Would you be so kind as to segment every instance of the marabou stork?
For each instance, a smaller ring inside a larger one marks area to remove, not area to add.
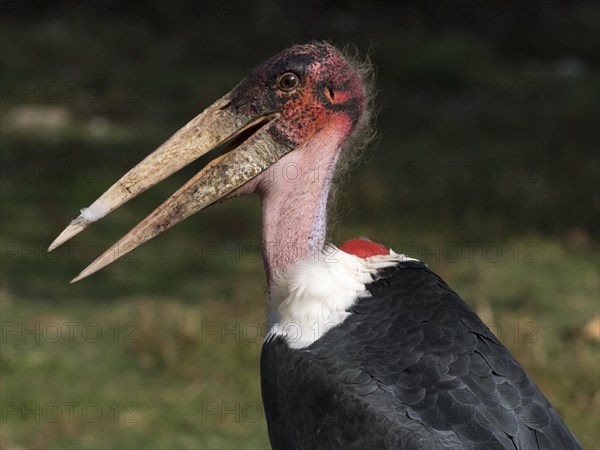
[[[424,264],[368,240],[354,239],[339,247],[325,244],[327,203],[338,159],[367,130],[371,93],[364,67],[326,42],[291,47],[266,61],[224,97],[214,103],[119,180],[65,229],[48,250],[56,247],[102,217],[212,149],[227,143],[224,151],[72,281],[84,278],[199,210],[221,200],[255,192],[262,198],[263,254],[269,292],[269,319],[272,326],[261,351],[261,383],[270,440],[275,450],[309,449],[423,449],[446,448],[485,449],[573,449],[581,447],[546,398],[508,351],[460,297]],[[291,166],[301,169],[301,175],[286,179],[281,173]]]

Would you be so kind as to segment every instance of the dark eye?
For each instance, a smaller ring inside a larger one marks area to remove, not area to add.
[[[281,90],[286,91],[290,91],[294,89],[298,86],[299,82],[299,78],[295,73],[291,72],[286,72],[279,77],[278,81],[278,85]]]

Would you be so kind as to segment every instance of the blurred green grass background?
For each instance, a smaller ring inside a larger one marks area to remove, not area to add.
[[[260,397],[258,366],[264,323],[265,283],[259,251],[260,219],[258,199],[238,199],[208,209],[147,244],[130,257],[75,285],[67,284],[75,274],[188,179],[200,166],[194,164],[114,213],[50,255],[45,248],[67,223],[127,170],[269,56],[290,45],[316,39],[356,45],[363,55],[369,51],[377,69],[380,139],[339,189],[338,221],[331,233],[334,243],[362,235],[426,261],[478,312],[527,370],[587,449],[600,448],[598,432],[600,399],[598,242],[599,176],[598,127],[598,5],[594,2],[545,1],[497,6],[481,2],[328,3],[218,2],[148,2],[143,9],[110,2],[3,2],[0,34],[1,104],[1,348],[1,448],[129,448],[260,449],[269,447]]]

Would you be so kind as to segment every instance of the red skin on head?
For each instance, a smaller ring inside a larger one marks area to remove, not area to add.
[[[390,253],[389,249],[380,244],[365,239],[355,238],[347,241],[338,248],[345,252],[361,258],[365,258],[380,255],[389,255]]]
[[[308,71],[301,77],[303,81],[300,89],[292,96],[284,92],[279,92],[278,96],[285,104],[282,110],[279,130],[288,140],[302,144],[306,143],[321,129],[327,126],[343,127],[350,134],[358,117],[348,117],[364,110],[364,87],[357,76],[349,68],[346,62],[333,47],[308,45],[293,51],[287,51],[290,55],[296,54],[310,56],[315,59],[309,67]],[[344,104],[353,100],[357,103],[357,111],[351,111]]]

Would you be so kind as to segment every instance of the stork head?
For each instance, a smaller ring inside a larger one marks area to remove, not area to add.
[[[334,162],[343,143],[366,121],[369,96],[362,69],[328,43],[314,43],[292,47],[267,60],[231,91],[191,121],[115,183],[63,231],[50,247],[50,251],[123,204],[208,152],[218,147],[224,150],[167,200],[82,272],[73,282],[92,274],[195,212],[223,199],[248,193],[270,191],[281,187],[276,177],[267,175],[279,161],[295,158],[307,164],[320,161]],[[320,147],[327,154],[320,154]]]
[[[296,149],[308,143],[318,131],[332,127],[343,130],[349,135],[365,111],[367,95],[361,73],[334,47],[328,44],[321,43],[296,46],[284,51],[262,64],[230,93],[231,107],[240,114],[253,116],[262,115],[269,111],[275,112],[280,116],[274,125],[272,135],[282,144]]]

